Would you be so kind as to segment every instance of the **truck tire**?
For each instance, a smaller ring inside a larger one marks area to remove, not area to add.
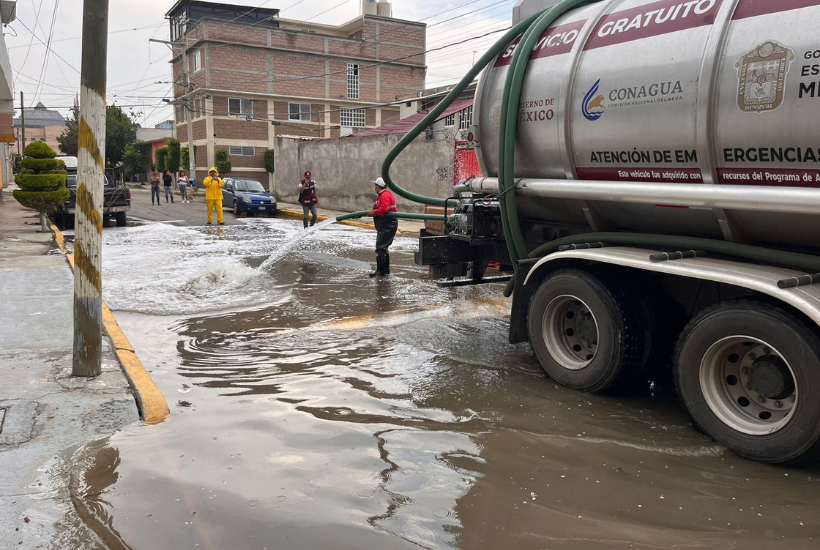
[[[127,217],[126,212],[117,212],[115,213],[116,225],[119,227],[126,227],[127,225]]]
[[[679,395],[699,429],[736,454],[746,458],[769,463],[781,463],[797,466],[811,465],[820,461],[820,374],[820,338],[801,319],[774,305],[751,301],[735,301],[710,307],[694,317],[683,331],[675,352],[675,377]]]
[[[530,304],[528,319],[530,342],[542,368],[549,377],[566,387],[594,393],[602,393],[620,388],[624,380],[637,371],[643,357],[644,332],[638,307],[634,300],[613,281],[606,281],[586,271],[575,269],[561,269],[549,276],[535,293]]]

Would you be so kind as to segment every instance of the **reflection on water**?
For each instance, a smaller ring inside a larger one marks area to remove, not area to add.
[[[172,407],[172,418],[158,426],[133,428],[112,438],[87,468],[85,494],[99,521],[135,550],[159,548],[250,549],[426,548],[495,549],[813,548],[820,533],[816,472],[789,471],[738,460],[692,430],[671,396],[593,397],[559,388],[542,376],[527,346],[506,343],[506,303],[498,288],[441,289],[423,280],[423,272],[411,265],[411,247],[401,242],[393,256],[399,276],[372,282],[361,267],[372,258],[372,232],[331,230],[319,240],[280,259],[257,287],[254,281],[220,287],[222,312],[193,315],[214,293],[194,290],[184,311],[169,316],[174,285],[163,283],[164,295],[139,313],[118,313],[118,318]],[[258,265],[269,252],[264,235],[290,235],[290,222],[266,221],[225,230],[230,247],[208,259],[237,267]],[[105,266],[114,288],[129,289],[138,309],[146,290],[129,262],[114,259]],[[183,250],[189,237],[175,244],[166,269],[189,282],[199,261]],[[129,249],[156,236],[132,232]],[[212,274],[212,262],[201,267]]]

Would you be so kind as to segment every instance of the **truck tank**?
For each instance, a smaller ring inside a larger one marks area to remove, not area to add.
[[[820,0],[608,0],[567,13],[543,34],[530,58],[521,98],[517,135],[515,175],[520,178],[609,181],[615,192],[626,182],[648,182],[697,186],[707,184],[777,188],[801,188],[810,192],[820,186],[820,46],[816,31],[820,17]],[[517,206],[522,217],[560,225],[591,226],[598,230],[670,234],[733,240],[775,247],[820,251],[820,216],[790,212],[731,211],[670,204],[637,204],[597,200],[558,199],[520,195]],[[494,177],[498,172],[498,133],[504,83],[515,47],[515,41],[483,72],[477,92],[475,121],[479,160],[483,173]],[[555,2],[531,0],[536,10]]]

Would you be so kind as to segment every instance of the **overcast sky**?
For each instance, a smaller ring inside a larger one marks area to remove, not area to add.
[[[15,82],[16,102],[19,106],[19,92],[24,91],[26,107],[40,101],[65,113],[72,104],[79,85],[81,49],[82,0],[17,0],[17,21],[4,29]],[[108,101],[141,113],[140,120],[143,126],[151,126],[172,117],[172,110],[161,102],[163,97],[170,97],[170,85],[159,83],[170,81],[169,50],[165,45],[147,42],[150,38],[169,39],[169,27],[164,15],[174,3],[170,0],[110,0],[108,75]],[[428,23],[428,50],[507,27],[515,0],[396,0],[393,4],[394,17]],[[280,9],[282,18],[308,20],[329,24],[338,24],[359,16],[362,0],[238,0],[236,4]],[[427,88],[455,83],[469,68],[475,55],[479,56],[497,39],[497,35],[428,54]],[[51,51],[45,47],[50,37]]]

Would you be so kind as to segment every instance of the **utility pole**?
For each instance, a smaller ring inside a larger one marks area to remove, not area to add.
[[[22,158],[24,154],[24,150],[26,145],[25,140],[25,126],[24,99],[24,95],[22,91],[20,92],[21,114],[21,138],[22,144],[19,153],[20,157]]]
[[[183,41],[174,42],[155,39],[149,39],[149,42],[155,42],[165,44],[171,47],[179,47],[182,49],[183,67],[183,79],[185,92],[183,98],[187,130],[189,158],[189,179],[196,179],[196,162],[193,135],[192,112],[191,106],[188,95],[192,86],[188,55],[187,54],[187,42],[183,36]]]
[[[104,196],[106,117],[107,44],[109,0],[84,0],[83,9],[82,53],[79,132],[78,171],[76,202],[74,317],[73,376],[93,377],[101,374],[102,332],[102,212]]]

